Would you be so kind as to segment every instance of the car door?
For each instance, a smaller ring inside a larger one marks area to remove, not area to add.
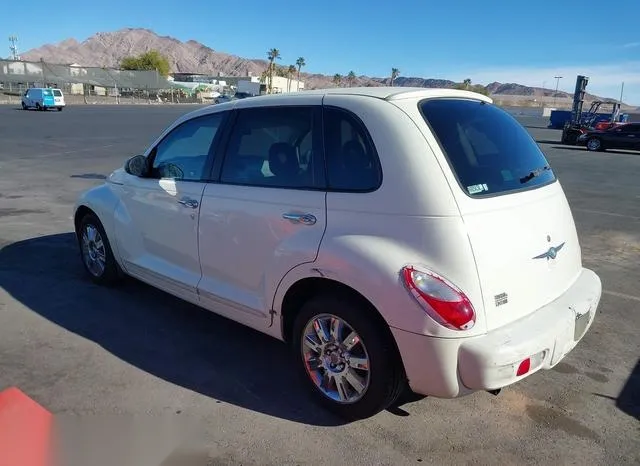
[[[128,273],[191,301],[197,301],[196,288],[201,276],[198,249],[198,225],[201,198],[210,170],[220,128],[226,117],[222,112],[189,119],[169,131],[149,152],[147,157],[150,168],[149,175],[143,178],[125,174],[121,192],[121,205],[115,216],[117,244],[124,266]]]
[[[634,125],[630,124],[625,124],[611,129],[608,133],[609,133],[608,141],[606,141],[606,147],[610,149],[621,149],[626,150],[635,148],[636,142],[636,136],[633,130]]]
[[[626,131],[626,138],[628,142],[628,149],[636,150],[640,150],[640,124],[628,124]]]
[[[225,146],[224,155],[213,171],[218,182],[207,184],[203,195],[200,222],[199,248],[203,276],[198,288],[202,305],[250,326],[260,327],[268,316],[277,285],[287,272],[298,264],[315,261],[326,224],[325,200],[326,196],[320,123],[321,119],[321,95],[295,98],[295,105],[264,106],[265,101],[253,106],[250,98],[239,102]]]

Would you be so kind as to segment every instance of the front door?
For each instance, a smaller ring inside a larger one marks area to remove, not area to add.
[[[128,273],[192,301],[197,300],[196,287],[201,275],[198,252],[198,225],[201,200],[210,169],[219,127],[223,119],[223,114],[211,114],[186,121],[169,132],[148,154],[151,167],[150,176],[141,178],[126,174],[124,183],[121,187],[121,208],[116,211],[115,216],[118,246],[125,267]]]
[[[321,95],[292,99],[292,106],[243,108],[251,103],[249,99],[238,104],[221,166],[215,169],[219,182],[206,185],[203,196],[200,223],[199,246],[203,276],[198,288],[202,305],[251,326],[259,327],[268,316],[273,295],[278,284],[288,271],[297,265],[315,260],[326,225],[324,177],[320,123],[321,115]]]

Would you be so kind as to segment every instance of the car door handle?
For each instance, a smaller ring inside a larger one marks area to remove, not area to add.
[[[180,204],[184,206],[189,207],[194,209],[198,207],[199,204],[197,200],[191,199],[182,199],[177,201]]]
[[[311,214],[286,213],[281,216],[285,219],[289,220],[293,223],[298,223],[306,225],[314,225],[317,220],[315,216]]]

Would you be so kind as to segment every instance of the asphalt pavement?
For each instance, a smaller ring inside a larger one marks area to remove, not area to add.
[[[595,323],[580,345],[554,370],[540,372],[494,396],[485,392],[454,400],[427,398],[409,403],[365,421],[346,424],[317,408],[293,382],[290,358],[284,344],[132,280],[113,290],[94,286],[85,278],[72,232],[72,204],[80,192],[99,183],[130,156],[139,153],[173,120],[194,107],[142,105],[138,106],[70,106],[62,112],[23,111],[0,105],[0,388],[16,386],[60,418],[100,422],[106,418],[126,423],[135,415],[152,427],[168,424],[189,430],[192,448],[210,463],[194,459],[193,464],[447,464],[639,464],[640,454],[640,153],[617,151],[593,153],[559,144],[559,131],[546,129],[546,120],[527,112],[514,112],[540,144],[563,185],[571,205],[581,241],[584,265],[600,274],[605,291]]]

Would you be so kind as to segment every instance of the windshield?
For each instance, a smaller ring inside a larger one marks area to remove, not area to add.
[[[426,99],[419,104],[422,114],[438,141],[460,185],[468,196],[477,197],[499,194],[538,187],[555,181],[555,177],[544,155],[524,127],[517,122],[511,115],[494,105],[474,100],[456,98]]]

